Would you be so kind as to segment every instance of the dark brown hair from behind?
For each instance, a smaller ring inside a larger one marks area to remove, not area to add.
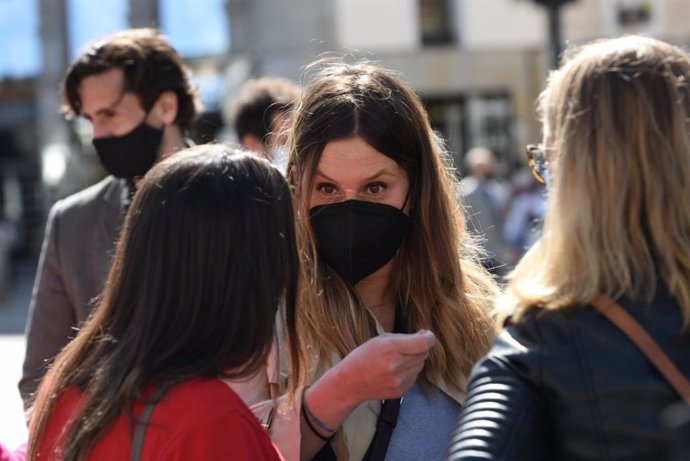
[[[250,377],[263,365],[275,335],[276,314],[281,303],[289,346],[294,337],[295,307],[299,268],[290,190],[282,174],[266,161],[223,145],[202,145],[177,153],[155,166],[142,180],[128,212],[102,299],[77,336],[58,357],[39,389],[31,426],[30,457],[60,394],[68,385],[80,388],[84,395],[84,405],[69,432],[64,450],[64,460],[83,459],[95,441],[124,410],[126,415],[147,386],[172,385],[193,377],[222,375],[232,378]]]

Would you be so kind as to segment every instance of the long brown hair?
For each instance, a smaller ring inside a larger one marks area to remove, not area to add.
[[[31,422],[29,458],[34,456],[41,435],[61,393],[67,386],[77,386],[84,394],[84,405],[71,424],[63,454],[65,460],[83,460],[92,446],[122,411],[131,416],[132,405],[141,398],[141,391],[148,386],[173,385],[191,377],[221,375],[233,378],[249,376],[265,364],[265,358],[273,340],[277,307],[283,301],[289,344],[294,337],[295,305],[299,268],[290,191],[281,173],[265,161],[221,145],[204,145],[177,153],[154,167],[141,182],[130,207],[101,302],[75,338],[58,357],[39,388]]]
[[[650,301],[661,282],[679,302],[686,328],[690,323],[690,184],[690,59],[680,48],[650,38],[628,36],[594,42],[569,52],[569,57],[560,69],[552,73],[540,98],[540,104],[547,141],[550,145],[552,182],[548,196],[547,211],[541,239],[517,266],[509,287],[507,303],[511,308],[518,306],[518,315],[535,306],[554,309],[587,303],[599,290],[615,298],[624,295],[633,299]]]
[[[298,219],[298,242],[308,279],[300,293],[299,326],[303,357],[312,369],[316,360],[336,354],[343,356],[376,334],[373,318],[363,306],[351,287],[326,265],[319,263],[309,219],[309,204],[316,168],[324,148],[329,141],[359,136],[373,147],[398,163],[406,172],[409,180],[410,228],[397,255],[392,282],[408,323],[408,330],[429,329],[436,335],[438,346],[432,349],[424,371],[420,376],[422,385],[426,388],[430,379],[442,379],[451,386],[461,388],[474,362],[488,350],[491,335],[488,315],[496,290],[493,280],[477,263],[466,233],[458,198],[454,194],[456,183],[453,172],[448,166],[446,155],[431,128],[425,111],[417,95],[392,72],[369,63],[348,64],[330,61],[317,63],[316,71],[293,114],[289,143],[290,157],[288,162],[289,180],[294,189]]]

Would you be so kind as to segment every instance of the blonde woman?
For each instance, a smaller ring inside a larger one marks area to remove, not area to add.
[[[453,194],[455,181],[418,97],[402,80],[386,69],[365,63],[320,62],[293,115],[288,176],[294,191],[298,213],[298,237],[308,279],[298,305],[299,335],[308,372],[292,382],[311,384],[302,394],[301,447],[302,459],[328,459],[326,453],[339,459],[442,459],[464,398],[466,379],[473,363],[488,349],[492,336],[488,314],[496,290],[493,280],[472,257],[460,209]],[[385,398],[384,413],[397,422],[382,422],[381,405]]]
[[[502,332],[492,350],[473,370],[468,400],[451,447],[450,459],[573,460],[615,459],[638,460],[665,459],[674,434],[662,421],[661,412],[681,398],[634,345],[589,303],[599,292],[614,299],[646,329],[686,377],[690,375],[690,242],[690,59],[681,49],[650,38],[631,36],[589,43],[574,53],[549,79],[540,101],[544,132],[543,147],[535,150],[537,175],[547,182],[548,202],[542,237],[516,267],[508,288],[507,305],[516,309],[511,325]]]

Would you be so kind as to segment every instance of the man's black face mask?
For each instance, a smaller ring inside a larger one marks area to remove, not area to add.
[[[137,176],[143,176],[155,164],[162,140],[163,130],[152,127],[144,121],[130,132],[121,136],[94,138],[92,142],[101,162],[108,173],[116,177],[130,179]]]

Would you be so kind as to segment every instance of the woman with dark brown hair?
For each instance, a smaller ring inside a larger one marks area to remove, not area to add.
[[[493,334],[488,314],[497,287],[479,263],[466,233],[454,175],[417,94],[393,72],[369,63],[320,62],[293,114],[289,145],[288,177],[295,194],[300,249],[307,275],[299,301],[298,320],[303,372],[293,372],[293,386],[310,385],[302,393],[301,458],[323,457],[329,449],[337,459],[442,459],[464,397],[465,381],[473,363],[488,349]]]
[[[183,151],[158,164],[143,179],[131,204],[102,299],[75,339],[64,349],[41,384],[33,411],[30,430],[29,459],[60,459],[69,460],[138,459],[282,459],[265,432],[237,394],[222,379],[243,380],[263,368],[274,337],[276,312],[283,301],[288,340],[294,336],[295,299],[299,270],[290,193],[283,175],[266,161],[221,145],[205,145]]]

